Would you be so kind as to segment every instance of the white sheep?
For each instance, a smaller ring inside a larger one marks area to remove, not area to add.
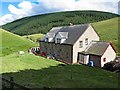
[[[18,54],[22,55],[26,52],[23,51],[19,51]]]

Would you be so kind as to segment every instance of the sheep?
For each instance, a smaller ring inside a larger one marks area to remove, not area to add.
[[[19,51],[18,54],[20,55],[22,55],[26,52],[22,51]]]

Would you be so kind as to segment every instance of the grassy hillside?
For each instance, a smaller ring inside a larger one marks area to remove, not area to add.
[[[0,56],[2,56],[10,54],[14,52],[16,52],[22,50],[24,51],[29,50],[27,49],[35,45],[32,41],[26,39],[20,36],[13,34],[2,29],[0,29],[0,34],[2,34],[2,40],[1,41],[3,42],[0,42],[0,46],[1,44],[0,48],[1,46],[0,50],[2,50],[2,54],[0,54]]]
[[[33,34],[31,35],[27,35],[23,36],[23,37],[33,41],[35,42],[41,39],[44,35],[45,34]]]
[[[115,18],[111,19],[99,22],[95,23],[93,23],[94,28],[95,28],[100,36],[101,40],[104,41],[111,41],[112,42],[119,53],[120,55],[120,48],[118,48],[118,40],[119,42],[118,37],[118,18]]]
[[[116,73],[112,73],[107,71],[101,70],[103,69],[93,67],[89,67],[82,65],[69,65],[61,66],[62,63],[58,62],[54,60],[47,59],[40,57],[32,55],[25,53],[25,54],[20,56],[16,53],[17,54],[14,54],[3,57],[2,64],[3,68],[2,69],[3,77],[9,79],[11,75],[14,79],[15,82],[28,87],[35,88],[51,87],[54,88],[92,88],[117,88],[118,86],[118,74]],[[16,64],[17,62],[17,66]]]
[[[21,70],[32,69],[38,70],[44,68],[48,68],[50,66],[55,66],[59,64],[60,64],[62,63],[55,60],[47,59],[46,59],[42,57],[33,55],[34,54],[30,54],[26,52],[24,53],[26,54],[20,55],[17,53],[12,54],[2,57],[2,67],[3,67],[1,72],[0,73],[16,72],[18,72]]]
[[[69,24],[70,23],[76,24],[91,23],[100,21],[105,20],[112,18],[119,16],[118,15],[110,13],[105,12],[93,11],[71,11],[67,12],[62,12],[56,13],[46,14],[40,15],[29,17],[24,18],[19,20],[17,20],[13,22],[2,26],[2,28],[14,33],[21,35],[27,35],[31,34],[40,33],[44,34],[48,32],[52,27],[60,26],[64,26]]]

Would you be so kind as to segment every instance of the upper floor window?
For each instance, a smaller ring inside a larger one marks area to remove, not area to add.
[[[86,38],[85,41],[85,45],[88,45],[88,38]]]
[[[61,43],[61,39],[59,38],[57,38],[57,43]]]
[[[83,41],[79,41],[79,47],[82,48],[83,46]]]

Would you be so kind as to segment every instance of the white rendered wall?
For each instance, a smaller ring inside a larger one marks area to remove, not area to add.
[[[110,44],[109,46],[101,58],[101,67],[103,67],[105,63],[112,61],[116,58],[116,54],[112,47],[111,46]],[[103,59],[106,58],[106,62],[103,62]]]

